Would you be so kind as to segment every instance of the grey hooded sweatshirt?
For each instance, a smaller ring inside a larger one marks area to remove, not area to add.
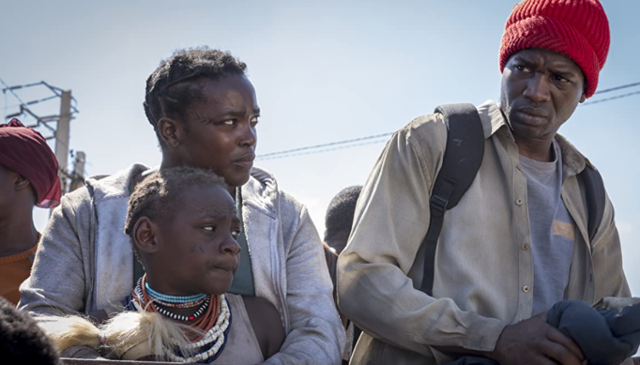
[[[290,196],[279,189],[274,177],[267,172],[254,167],[249,181],[242,189],[244,227],[252,259],[252,268],[256,295],[270,301],[279,310],[284,328],[287,335],[279,353],[266,360],[265,364],[340,364],[346,339],[332,297],[332,284],[327,270],[320,239],[306,208]],[[111,176],[88,178],[85,187],[64,196],[59,207],[55,209],[45,229],[38,249],[30,278],[22,284],[19,308],[36,315],[64,315],[104,310],[109,314],[122,310],[122,303],[133,287],[133,254],[129,238],[123,231],[133,177],[149,168],[136,164]]]

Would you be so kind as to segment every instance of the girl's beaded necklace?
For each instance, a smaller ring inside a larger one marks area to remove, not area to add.
[[[204,335],[187,334],[192,341],[189,349],[199,349],[199,353],[191,357],[185,358],[170,351],[169,357],[172,361],[187,362],[202,362],[209,363],[215,360],[221,353],[226,343],[232,319],[231,313],[228,301],[224,295],[216,296],[212,295],[202,298],[198,295],[183,297],[165,295],[154,291],[152,296],[144,275],[133,290],[133,303],[137,310],[142,311],[157,312],[168,318],[187,322],[193,327],[204,333]],[[201,305],[192,316],[179,315],[156,305],[156,302],[164,307],[163,302],[186,306],[181,308],[192,308]],[[194,304],[202,301],[202,303]]]
[[[171,306],[177,304],[185,305],[185,309],[190,307],[187,305],[202,301],[209,296],[205,294],[199,294],[188,296],[176,296],[163,294],[156,291],[152,289],[145,280],[144,287],[149,297],[160,302],[160,301],[172,304],[168,306]],[[198,305],[199,304],[189,306],[191,307]]]

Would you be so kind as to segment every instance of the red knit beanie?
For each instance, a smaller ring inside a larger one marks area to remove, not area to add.
[[[529,48],[541,48],[551,50],[565,55],[572,59],[582,70],[586,79],[585,97],[590,97],[595,93],[598,82],[598,76],[606,60],[610,43],[610,37],[608,21],[603,8],[598,0],[524,0],[515,7],[507,21],[502,39],[500,51],[500,71],[502,72],[509,58],[518,51]]]

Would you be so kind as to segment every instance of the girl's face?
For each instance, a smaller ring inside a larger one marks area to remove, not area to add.
[[[185,165],[209,169],[222,176],[229,185],[233,187],[244,185],[248,181],[255,156],[257,137],[256,127],[260,112],[257,102],[255,91],[250,81],[244,75],[232,75],[216,81],[202,81],[200,85],[206,100],[202,102],[195,102],[186,110],[183,122],[180,126],[183,130],[183,138],[177,152],[180,162]]]
[[[237,236],[240,232],[240,223],[236,215],[235,203],[229,193],[221,186],[210,186],[190,189],[184,192],[170,216],[159,222],[155,237],[158,248],[153,257],[153,263],[147,273],[150,287],[163,293],[173,295],[190,295],[202,293],[219,295],[227,292],[230,287],[239,262],[239,247],[236,241]]]

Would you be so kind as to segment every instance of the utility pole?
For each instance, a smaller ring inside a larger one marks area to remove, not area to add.
[[[71,175],[71,180],[69,185],[68,192],[73,191],[83,186],[84,186],[84,173],[85,167],[86,157],[85,152],[79,151],[75,153],[75,158],[74,167],[73,171]]]
[[[61,92],[60,98],[61,98],[60,112],[55,134],[55,153],[59,167],[59,174],[63,193],[67,192],[67,170],[69,151],[70,131],[71,109],[71,90],[66,90]]]

